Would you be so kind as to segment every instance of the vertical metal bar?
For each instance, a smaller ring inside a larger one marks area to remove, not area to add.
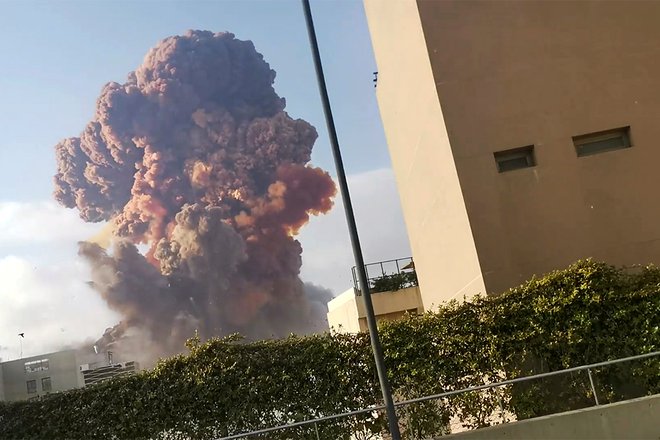
[[[315,422],[314,425],[316,436],[317,440],[321,440],[320,439],[318,428],[318,423]]]
[[[598,407],[599,403],[599,402],[596,390],[594,384],[592,376],[591,369],[587,368],[587,371],[590,383],[591,388],[594,396],[595,402]]]
[[[366,275],[366,270],[347,182],[337,135],[328,94],[317,40],[309,0],[302,0],[308,34],[316,72],[318,85],[322,102],[336,169],[337,177],[344,206],[345,214],[348,225],[355,262],[359,277],[365,309],[367,322],[375,363],[386,410],[390,434],[393,440],[401,439],[395,407],[391,392],[383,357],[372,300]]]
[[[381,272],[383,277],[385,276],[384,265],[383,267],[383,262],[380,262]]]
[[[397,260],[399,259],[395,260],[395,262],[397,270],[397,274],[399,274],[401,272],[398,261],[400,260]]]

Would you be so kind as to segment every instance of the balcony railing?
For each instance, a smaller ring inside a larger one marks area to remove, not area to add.
[[[412,257],[390,260],[386,260],[365,265],[365,270],[371,293],[391,291],[395,291],[406,288],[417,286],[418,282]],[[352,272],[354,287],[359,295],[360,289],[359,277],[357,269],[354,265]]]

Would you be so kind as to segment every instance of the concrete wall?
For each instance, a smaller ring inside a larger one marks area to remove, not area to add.
[[[660,204],[655,193],[660,181],[657,165],[660,161],[660,86],[660,2],[588,1],[570,2],[419,0],[417,4],[442,111],[441,115],[427,77],[430,69],[421,63],[423,39],[413,27],[414,15],[410,1],[381,2],[376,0],[366,2],[379,68],[379,100],[397,174],[414,254],[425,296],[430,281],[443,279],[455,269],[436,253],[459,257],[461,266],[469,259],[459,256],[474,249],[466,234],[471,228],[488,292],[500,292],[537,274],[563,267],[579,258],[592,257],[614,264],[660,263]],[[571,137],[624,126],[630,126],[633,148],[578,158]],[[493,152],[534,144],[537,167],[498,174]],[[462,220],[460,230],[454,231],[459,216],[463,218],[455,172],[447,166],[454,159],[471,226]],[[375,14],[386,7],[394,17],[404,16],[403,23]],[[435,265],[437,276],[427,276],[428,266]],[[443,123],[443,116],[451,147],[450,153]],[[432,207],[440,200],[444,201],[440,210]],[[479,266],[470,259],[470,272]]]
[[[69,350],[10,361],[0,364],[4,387],[4,398],[8,401],[25,400],[29,398],[46,394],[42,388],[42,378],[51,377],[51,393],[80,387],[81,383],[78,364],[75,350]],[[42,359],[48,359],[49,366],[48,370],[28,373],[25,368],[25,363]],[[37,394],[27,394],[27,384],[28,380],[35,380],[37,384]]]
[[[660,424],[657,419],[660,414],[660,394],[648,397],[607,405],[553,415],[512,423],[441,437],[443,439],[470,440],[492,440],[499,439],[522,440],[575,439],[586,440],[615,440],[624,439],[647,440],[657,440],[660,436]]]
[[[0,362],[0,402],[5,400],[4,386],[3,371],[2,365]]]
[[[355,289],[351,288],[333,299],[327,304],[328,308],[327,316],[329,327],[334,331],[341,333],[356,333],[360,331],[357,303],[355,293]]]
[[[481,271],[450,145],[439,102],[416,3],[412,0],[385,1],[381,0],[365,0],[364,4],[378,68],[377,96],[396,178],[424,304],[427,310],[448,299],[485,291]]]
[[[350,289],[328,302],[328,318],[329,326],[335,331],[343,333],[355,333],[361,331],[367,331],[367,326],[363,298],[355,295],[355,289]],[[401,318],[406,313],[422,314],[424,310],[419,287],[411,287],[397,291],[379,292],[371,295],[377,322],[387,321]]]

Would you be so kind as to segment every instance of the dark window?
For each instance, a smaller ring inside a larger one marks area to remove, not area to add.
[[[495,152],[494,155],[498,171],[499,173],[536,166],[534,155],[534,146],[532,145],[503,151]]]
[[[51,379],[50,377],[46,377],[41,379],[42,385],[42,391],[46,392],[50,392],[52,389]]]
[[[27,384],[27,390],[28,394],[33,394],[37,392],[37,384],[36,380],[30,380],[26,382]]]
[[[616,129],[594,133],[587,134],[573,137],[573,141],[578,157],[586,156],[616,150],[623,149],[631,147],[630,136],[630,126]]]

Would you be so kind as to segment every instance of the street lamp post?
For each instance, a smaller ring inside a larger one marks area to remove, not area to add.
[[[393,440],[401,440],[396,412],[383,359],[382,347],[379,339],[377,325],[371,296],[356,224],[337,136],[323,71],[309,0],[302,0],[310,43],[323,107],[337,174],[340,191],[343,201],[346,219],[348,224],[349,231],[361,293],[364,303],[368,328],[377,371],[387,416],[390,434]]]
[[[23,354],[22,339],[24,339],[24,332],[20,332],[22,333],[18,333],[19,340],[20,346],[20,355],[19,359],[21,359],[23,358]]]

